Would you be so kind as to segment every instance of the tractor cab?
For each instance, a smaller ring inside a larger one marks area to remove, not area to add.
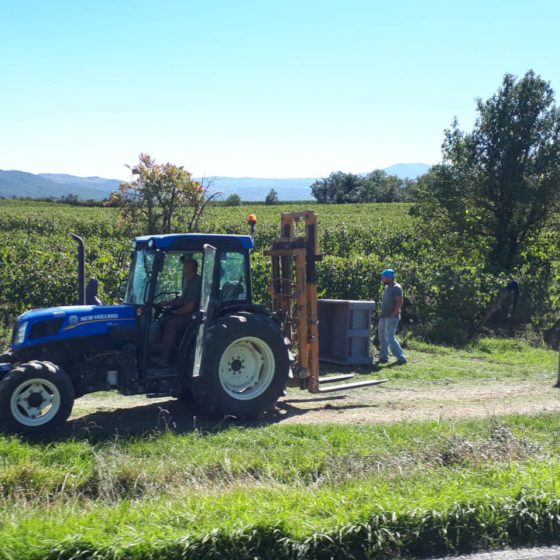
[[[210,295],[222,302],[244,301],[250,303],[252,298],[250,280],[249,250],[253,248],[253,240],[248,236],[233,236],[190,234],[135,238],[134,251],[124,299],[126,303],[141,305],[153,305],[157,306],[170,297],[181,295],[185,287],[184,265],[187,260],[196,260],[198,274],[206,277],[206,283],[215,284],[216,290]],[[208,247],[206,263],[204,258],[206,245]],[[150,290],[153,286],[154,295],[150,298]],[[214,277],[211,273],[213,269],[217,273]]]
[[[149,376],[162,369],[157,358],[162,349],[161,341],[166,322],[173,319],[178,325],[168,369],[181,370],[191,366],[188,362],[194,359],[193,346],[200,356],[203,348],[204,328],[200,326],[207,324],[208,315],[227,308],[237,308],[252,304],[249,250],[253,248],[253,239],[247,236],[188,234],[148,236],[136,238],[133,243],[134,250],[123,303],[136,306],[138,337],[140,347],[139,370]],[[192,305],[192,311],[185,313],[185,305]]]

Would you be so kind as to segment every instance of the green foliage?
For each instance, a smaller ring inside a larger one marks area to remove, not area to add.
[[[170,233],[178,230],[190,232],[197,231],[199,221],[207,204],[215,195],[209,196],[205,185],[199,181],[195,181],[190,173],[183,168],[170,163],[159,164],[148,154],[141,153],[139,157],[139,163],[133,167],[129,166],[136,179],[129,183],[121,183],[118,192],[112,194],[107,202],[107,206],[118,206],[121,210],[121,216],[125,222],[144,226],[146,234]]]
[[[241,204],[241,198],[237,193],[236,195],[235,193],[228,196],[224,204],[227,206],[240,206]]]
[[[335,203],[340,204],[344,203],[355,202],[356,194],[361,186],[361,178],[357,175],[349,173],[344,173],[340,171],[331,173],[328,178],[315,181],[311,186],[311,192],[318,202],[325,203]]]
[[[278,203],[279,201],[278,193],[275,189],[271,189],[265,198],[265,204],[268,205],[273,205]]]
[[[311,187],[312,194],[318,202],[339,204],[348,203],[359,203],[380,202],[384,203],[397,202],[403,202],[409,200],[409,193],[412,182],[389,175],[384,170],[375,170],[364,176],[356,175],[351,173],[335,172],[330,174],[328,178],[315,181]]]
[[[477,100],[478,115],[473,131],[469,133],[461,131],[456,120],[446,133],[443,148],[443,163],[436,166],[420,180],[415,192],[419,202],[415,210],[426,222],[426,233],[436,236],[457,235],[449,242],[469,251],[476,247],[488,265],[499,270],[511,271],[526,262],[524,255],[532,240],[546,230],[559,207],[560,191],[560,112],[556,106],[552,89],[542,78],[529,71],[519,81],[509,74],[504,77],[501,88],[488,101]]]

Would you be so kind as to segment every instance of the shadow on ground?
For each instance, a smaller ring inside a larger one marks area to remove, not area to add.
[[[240,421],[234,417],[227,417],[219,419],[211,417],[191,402],[187,403],[177,399],[136,401],[137,405],[129,403],[120,408],[118,403],[110,409],[101,397],[95,409],[68,421],[61,427],[52,433],[27,439],[45,443],[72,439],[96,441],[105,441],[120,437],[129,437],[171,431],[175,433],[189,433],[195,431],[203,433],[215,433],[232,426],[261,427],[278,423],[301,417],[305,423],[305,416],[311,413],[329,416],[333,413],[359,409],[377,408],[375,404],[357,403],[346,395],[336,394],[323,395],[311,394],[305,391],[299,393],[291,391],[288,395],[280,400],[272,410],[267,412],[257,419],[248,421]],[[355,373],[357,376],[379,372],[385,369],[375,365],[360,367],[347,367],[322,365],[321,375],[333,373]],[[325,421],[330,421],[326,416]]]
[[[276,424],[295,417],[302,417],[319,409],[327,411],[340,411],[361,408],[370,408],[375,405],[358,404],[351,402],[343,395],[327,396],[309,396],[309,398],[301,397],[287,397],[278,402],[274,409],[263,414],[259,419],[240,421],[233,417],[226,417],[219,419],[210,417],[193,403],[185,403],[179,400],[172,399],[162,402],[149,402],[135,406],[110,410],[98,410],[68,421],[54,433],[39,438],[35,437],[34,441],[50,442],[72,439],[87,439],[93,441],[103,441],[121,437],[135,436],[151,433],[162,433],[168,431],[175,433],[189,433],[195,431],[206,433],[216,433],[231,426],[260,427]]]

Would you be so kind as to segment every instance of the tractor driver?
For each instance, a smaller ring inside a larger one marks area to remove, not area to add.
[[[170,360],[172,349],[178,333],[184,331],[192,319],[192,313],[198,309],[200,302],[202,280],[198,273],[198,263],[195,259],[183,257],[183,294],[171,300],[161,303],[162,306],[170,310],[171,316],[161,321],[159,337],[161,337],[162,349],[160,360],[154,360],[160,365],[166,367],[170,366]]]

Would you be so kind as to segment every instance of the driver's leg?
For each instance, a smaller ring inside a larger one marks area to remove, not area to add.
[[[152,343],[155,344],[161,344],[165,329],[165,326],[169,318],[165,318],[157,322],[157,328],[153,337]]]
[[[174,342],[179,331],[184,329],[187,324],[191,320],[190,316],[185,316],[173,317],[166,320],[163,327],[162,350],[161,358],[164,363],[168,365],[170,361],[171,354]]]

